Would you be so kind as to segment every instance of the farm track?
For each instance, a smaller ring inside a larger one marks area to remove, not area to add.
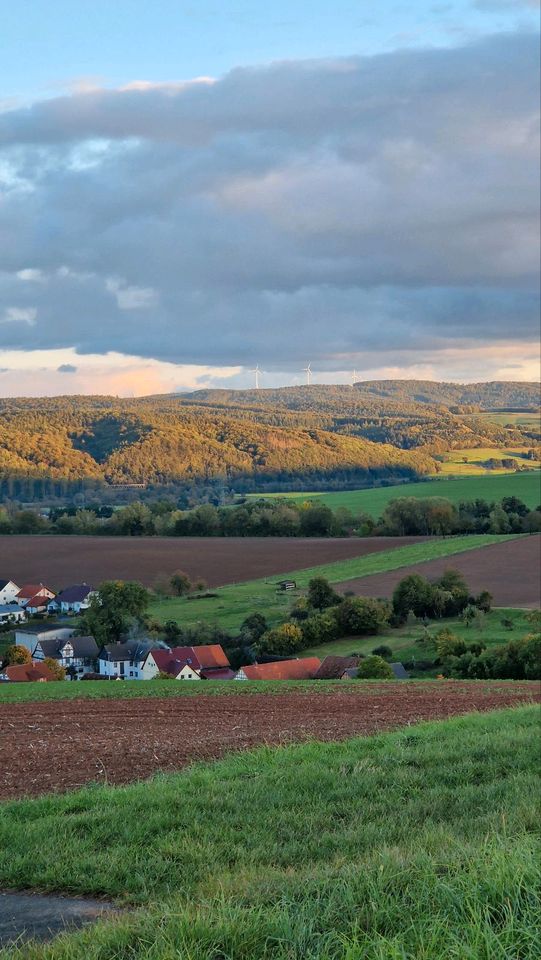
[[[187,698],[119,700],[89,700],[0,704],[0,799],[74,789],[91,782],[122,784],[146,778],[159,771],[173,772],[196,760],[207,760],[263,744],[280,744],[314,739],[329,741],[391,729],[424,720],[441,719],[475,710],[486,711],[541,699],[539,683],[498,681],[482,683],[454,681],[339,686],[317,692],[311,689],[266,695],[255,692],[241,697],[203,694]]]
[[[350,590],[359,595],[375,597],[390,597],[399,581],[414,572],[430,578],[435,578],[451,567],[462,572],[472,593],[488,590],[493,596],[495,605],[504,607],[529,608],[539,606],[541,602],[541,536],[533,535],[525,538],[493,544],[474,550],[413,565],[384,573],[375,574],[341,583],[336,588],[340,590]]]
[[[138,580],[150,587],[159,573],[169,574],[181,568],[193,579],[203,577],[211,588],[366,555],[433,539],[422,537],[336,538],[198,538],[31,536],[16,536],[0,536],[0,573],[20,583],[44,582],[58,589],[68,584],[84,582],[96,585],[107,579]]]

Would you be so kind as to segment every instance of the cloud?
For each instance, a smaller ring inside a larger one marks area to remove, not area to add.
[[[454,49],[408,50],[368,58],[276,63],[266,67],[233,70],[222,79],[160,85],[137,83],[120,90],[90,89],[0,114],[1,167],[0,239],[7,238],[0,276],[0,302],[9,305],[3,314],[2,345],[13,350],[75,350],[76,357],[111,352],[190,367],[243,368],[259,363],[270,371],[297,371],[309,358],[324,372],[340,372],[377,355],[377,368],[395,367],[401,350],[430,356],[432,365],[451,348],[479,350],[477,363],[483,365],[482,345],[534,341],[538,331],[538,165],[537,39],[532,35],[508,34]]]
[[[25,324],[29,326],[34,326],[36,321],[37,311],[34,307],[14,307],[6,307],[2,317],[0,317],[0,323],[5,324]]]
[[[60,364],[57,368],[57,372],[62,373],[68,374],[72,374],[77,373],[78,367],[72,364],[66,363]]]

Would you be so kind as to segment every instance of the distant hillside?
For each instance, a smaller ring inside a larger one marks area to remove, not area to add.
[[[25,477],[72,481],[87,479],[97,483],[161,485],[222,479],[232,486],[238,478],[311,480],[332,477],[367,485],[379,480],[394,480],[434,473],[438,466],[432,457],[452,449],[533,443],[520,426],[508,427],[475,415],[474,408],[536,407],[537,385],[497,383],[462,386],[418,381],[384,381],[345,386],[318,386],[246,391],[207,390],[185,395],[169,395],[126,400],[102,396],[0,400],[0,477],[4,494],[12,495],[11,479]]]

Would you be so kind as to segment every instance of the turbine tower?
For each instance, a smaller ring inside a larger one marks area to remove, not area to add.
[[[309,362],[306,368],[303,368],[303,371],[306,375],[306,383],[307,385],[311,385],[312,372],[311,369],[311,363]]]
[[[255,375],[255,388],[259,390],[259,379],[261,371],[260,370],[258,364],[257,364],[255,369],[249,371]]]
[[[352,386],[354,386],[357,381],[357,372],[354,368],[352,375]]]

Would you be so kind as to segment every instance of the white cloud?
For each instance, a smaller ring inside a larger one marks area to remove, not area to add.
[[[21,323],[30,326],[35,326],[37,314],[37,310],[32,307],[20,308],[22,307],[7,307],[4,311],[3,315],[0,319],[0,323],[7,324],[16,324]]]

